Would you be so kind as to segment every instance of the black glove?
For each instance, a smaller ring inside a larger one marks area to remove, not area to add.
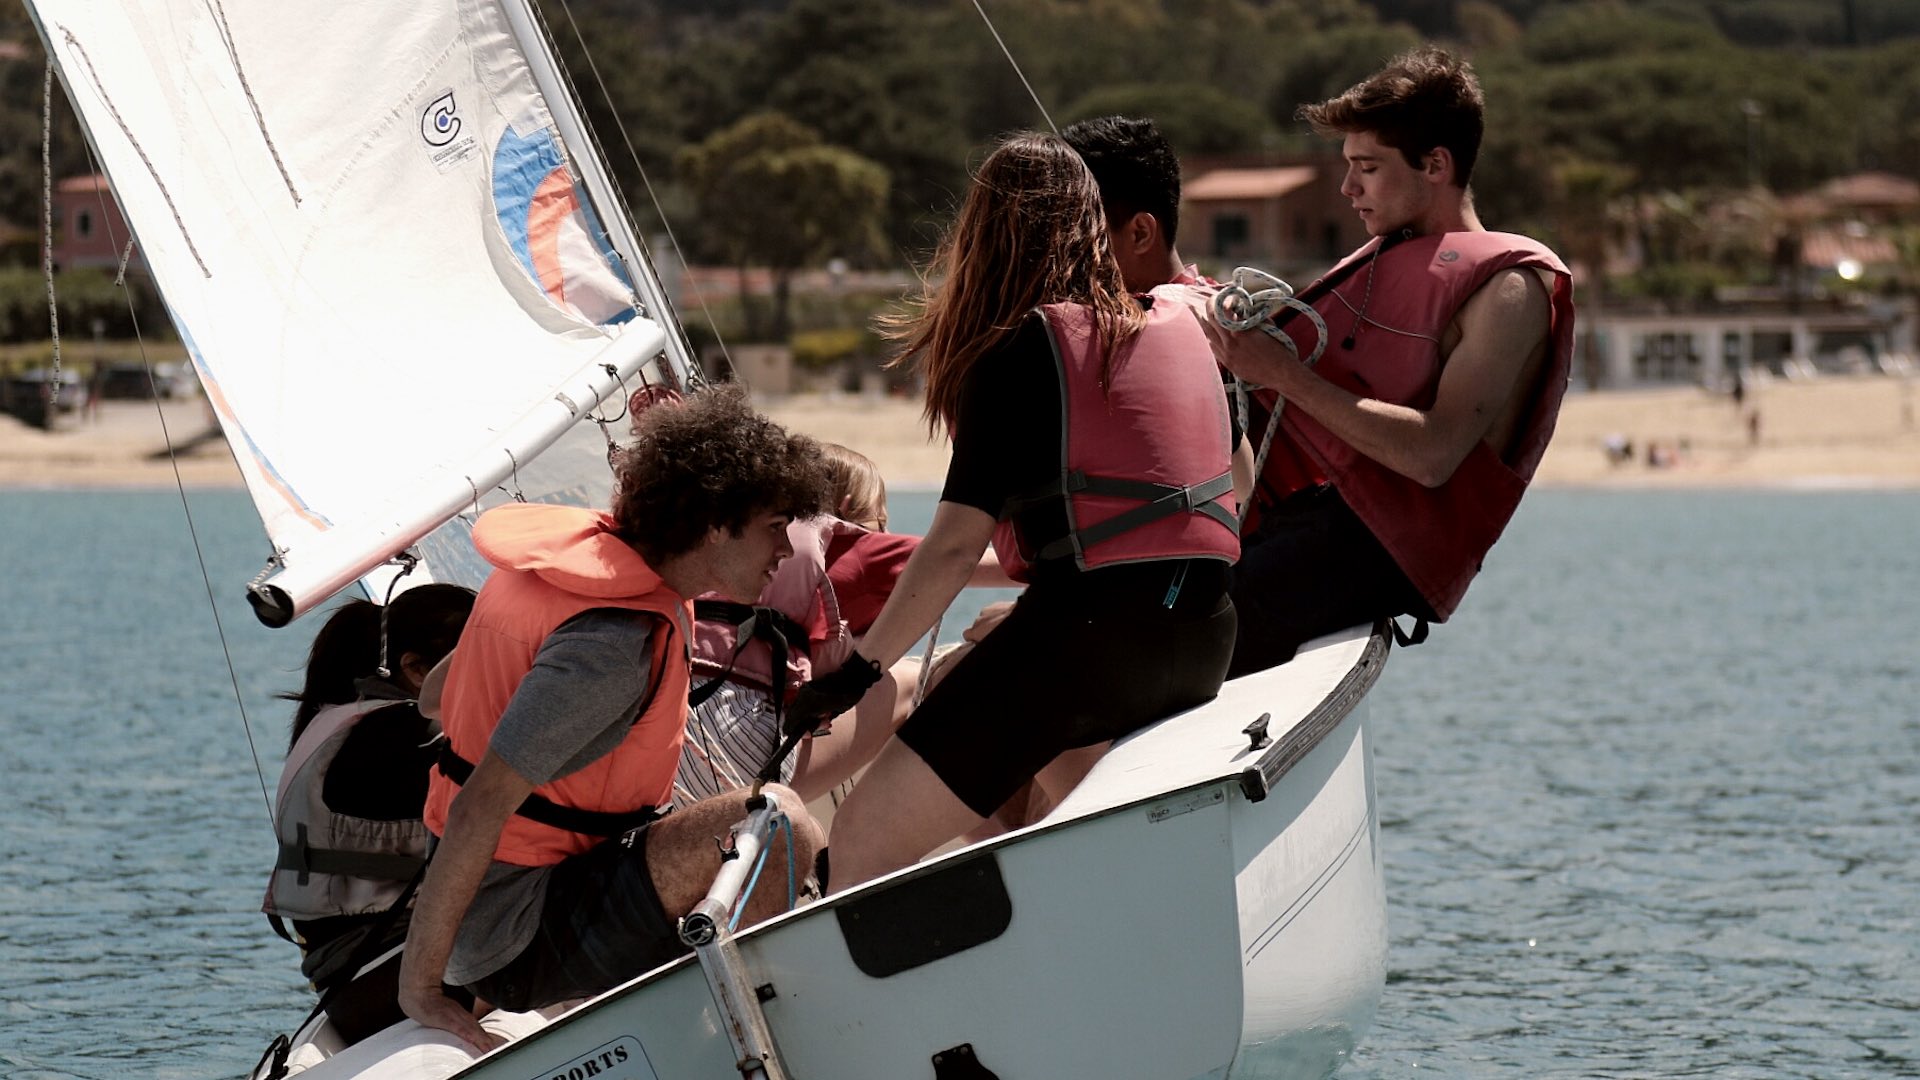
[[[783,734],[789,737],[816,730],[832,718],[854,707],[871,687],[879,681],[884,673],[879,665],[853,651],[838,670],[804,683],[786,708],[782,726]]]

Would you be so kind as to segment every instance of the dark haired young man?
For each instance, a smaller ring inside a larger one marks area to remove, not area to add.
[[[743,790],[701,801],[654,821],[652,811],[669,803],[687,718],[689,602],[710,591],[750,604],[790,552],[787,524],[825,509],[829,487],[818,445],[755,414],[737,391],[722,389],[647,411],[636,423],[636,440],[619,462],[613,513],[515,503],[485,513],[474,529],[474,545],[497,567],[479,594],[446,676],[439,710],[451,753],[432,777],[425,821],[441,839],[415,906],[400,982],[401,1005],[414,1020],[454,1033],[483,1051],[500,1042],[441,990],[444,979],[497,1006],[522,1010],[597,993],[684,952],[675,924],[704,894],[721,863],[713,838],[745,816]],[[809,867],[823,837],[792,792],[776,788],[793,823],[793,859]],[[749,922],[778,913],[786,900],[780,890],[762,890],[747,903]],[[784,848],[770,851],[770,878],[781,878]]]
[[[1344,93],[1300,111],[1318,133],[1342,136],[1347,170],[1342,189],[1373,239],[1301,293],[1326,319],[1332,339],[1315,369],[1297,360],[1313,343],[1305,319],[1282,321],[1297,347],[1289,351],[1263,333],[1228,334],[1203,317],[1224,367],[1267,389],[1255,395],[1267,412],[1284,399],[1279,430],[1248,511],[1252,515],[1231,592],[1242,617],[1231,675],[1284,663],[1304,641],[1344,627],[1402,613],[1436,623],[1449,617],[1514,511],[1549,440],[1568,379],[1574,330],[1570,275],[1555,254],[1527,237],[1484,230],[1468,189],[1484,125],[1482,92],[1469,64],[1436,47],[1406,53]]]
[[[1066,128],[1061,135],[1079,153],[1096,179],[1108,220],[1111,243],[1128,289],[1141,294],[1161,284],[1196,284],[1200,280],[1194,267],[1183,263],[1176,249],[1181,187],[1180,165],[1174,150],[1152,120],[1114,115],[1081,121]]]

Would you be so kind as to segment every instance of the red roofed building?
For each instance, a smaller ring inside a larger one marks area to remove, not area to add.
[[[1339,189],[1343,168],[1339,162],[1322,161],[1251,165],[1225,160],[1211,167],[1196,160],[1182,186],[1182,206],[1178,245],[1182,255],[1219,274],[1237,265],[1256,265],[1303,285],[1367,239],[1364,229]]]
[[[1920,217],[1920,182],[1886,172],[1867,172],[1834,179],[1821,187],[1820,194],[1831,209],[1858,219],[1873,222],[1891,222],[1910,221]]]
[[[52,195],[54,219],[53,258],[57,269],[97,267],[116,270],[131,234],[104,175],[70,177],[58,182]],[[137,269],[144,269],[136,250],[131,266]]]

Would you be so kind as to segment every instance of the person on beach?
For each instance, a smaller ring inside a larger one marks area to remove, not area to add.
[[[1569,377],[1574,317],[1570,275],[1555,253],[1528,237],[1486,231],[1475,213],[1469,184],[1483,131],[1483,94],[1469,64],[1437,47],[1421,47],[1402,55],[1348,91],[1300,111],[1318,134],[1342,137],[1347,169],[1342,189],[1373,238],[1300,294],[1322,314],[1334,339],[1313,369],[1302,363],[1316,333],[1304,318],[1280,320],[1291,348],[1260,332],[1228,333],[1205,314],[1212,290],[1195,289],[1190,296],[1225,368],[1261,388],[1248,430],[1260,433],[1281,399],[1280,425],[1249,507],[1245,552],[1233,573],[1232,595],[1241,620],[1231,673],[1237,675],[1285,662],[1305,641],[1342,628],[1406,613],[1418,618],[1412,641],[1451,615],[1524,494],[1553,430]]]
[[[695,676],[687,738],[675,786],[678,801],[708,797],[750,783],[780,745],[783,704],[809,677],[833,672],[878,615],[920,538],[887,532],[885,483],[872,460],[836,443],[821,447],[830,485],[828,504],[835,512],[793,522],[787,530],[793,551],[752,605],[732,603],[717,597],[696,598],[692,663]],[[909,713],[920,667],[917,658],[902,658],[850,709],[809,734],[781,761],[778,779],[810,801],[838,787],[870,760]],[[1005,586],[1013,584],[993,561],[984,559],[968,585]]]
[[[953,457],[934,520],[876,621],[839,670],[803,685],[788,711],[788,731],[802,730],[856,702],[930,625],[968,580],[990,541],[1009,575],[1029,586],[1006,620],[957,663],[885,747],[840,808],[833,827],[833,888],[850,886],[909,863],[978,824],[1062,751],[1111,739],[1216,695],[1230,654],[1235,619],[1226,592],[1227,567],[1238,554],[1231,458],[1236,436],[1205,336],[1176,299],[1130,296],[1112,249],[1096,183],[1079,155],[1058,136],[1023,134],[1008,138],[985,160],[939,253],[921,309],[888,327],[925,374],[927,422],[952,433]]]
[[[452,650],[474,602],[474,591],[454,584],[426,584],[402,593],[385,608],[364,599],[351,600],[331,614],[313,641],[301,691],[283,696],[297,703],[288,754],[278,786],[273,820],[280,848],[263,907],[276,931],[302,948],[302,972],[327,1000],[326,1010],[335,1030],[348,1046],[402,1019],[397,994],[398,948],[408,931],[407,911],[394,911],[426,862],[428,833],[422,818],[438,726],[420,714],[414,700],[428,671]]]
[[[675,925],[704,895],[723,861],[715,840],[746,815],[747,791],[734,792],[665,813],[684,740],[691,673],[686,659],[691,599],[707,592],[751,603],[790,551],[787,526],[826,508],[826,481],[818,446],[753,412],[738,389],[722,387],[643,415],[632,445],[618,457],[612,513],[540,504],[509,504],[484,513],[474,528],[474,545],[496,568],[484,586],[448,669],[439,707],[448,741],[429,786],[425,821],[439,839],[415,909],[400,980],[400,1001],[407,1015],[486,1050],[500,1042],[442,990],[442,981],[466,987],[485,1003],[519,1011],[593,995],[686,952]],[[792,824],[791,858],[805,873],[821,843],[821,831],[791,790],[770,787]],[[786,889],[761,888],[742,901],[749,924],[786,909]],[[786,879],[788,847],[769,848],[766,881]]]

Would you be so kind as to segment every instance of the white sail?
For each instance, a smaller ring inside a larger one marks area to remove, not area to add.
[[[521,47],[531,15],[520,1],[418,0],[404,4],[356,0],[317,5],[244,0],[30,0],[29,5],[222,423],[283,568],[267,584],[265,618],[290,618],[379,566],[456,513],[502,491],[539,499],[567,489],[586,502],[606,498],[605,437],[579,419],[606,397],[649,380],[685,378],[667,365],[642,373],[672,335],[638,311],[659,309],[657,288],[545,53]],[[444,557],[413,579],[473,579],[472,569],[446,564],[464,542],[427,542]],[[531,459],[571,429],[572,450],[534,467]]]

